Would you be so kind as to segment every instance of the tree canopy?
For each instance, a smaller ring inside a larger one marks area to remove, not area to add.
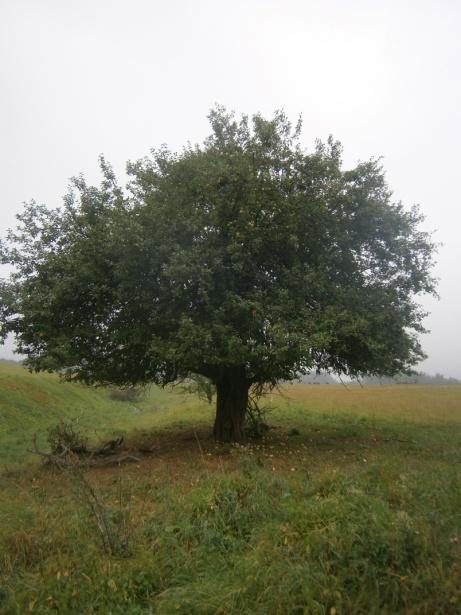
[[[282,111],[269,120],[259,115],[237,118],[219,106],[210,112],[211,134],[201,146],[188,146],[176,154],[163,147],[153,151],[151,156],[127,166],[130,182],[121,189],[110,166],[101,158],[102,185],[89,186],[82,177],[75,178],[61,208],[53,210],[31,202],[18,217],[19,224],[2,245],[3,262],[14,264],[14,274],[2,283],[1,312],[2,336],[13,333],[30,369],[59,371],[65,378],[93,384],[137,385],[150,382],[165,384],[194,373],[207,377],[217,386],[216,438],[227,440],[239,439],[250,386],[295,379],[299,374],[321,369],[352,376],[363,374],[390,375],[407,371],[425,356],[418,340],[424,314],[416,300],[421,293],[436,293],[431,271],[434,243],[421,228],[422,216],[417,208],[406,210],[401,203],[393,203],[380,163],[373,159],[343,171],[340,144],[331,138],[308,154],[300,145],[301,122],[293,126]]]

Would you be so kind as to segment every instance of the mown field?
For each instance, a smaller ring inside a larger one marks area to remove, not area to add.
[[[461,386],[390,386],[292,385],[265,400],[270,428],[265,439],[240,446],[216,446],[209,436],[213,412],[207,404],[179,392],[152,388],[137,402],[112,401],[105,390],[90,390],[77,385],[61,384],[53,375],[29,375],[19,367],[0,364],[0,613],[141,613],[228,614],[306,613],[337,615],[344,613],[461,613]],[[36,432],[40,446],[45,449],[47,428],[61,420],[79,417],[79,427],[93,443],[124,433],[127,450],[149,450],[137,461],[114,467],[63,470],[44,466],[27,451]]]

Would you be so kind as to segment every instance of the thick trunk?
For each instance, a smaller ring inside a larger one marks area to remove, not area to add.
[[[248,398],[249,385],[243,367],[225,368],[216,380],[217,399],[216,408],[216,415],[213,433],[215,440],[223,442],[239,442],[243,440],[244,436],[243,428]]]

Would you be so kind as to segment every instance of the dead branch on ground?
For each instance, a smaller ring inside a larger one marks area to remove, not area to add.
[[[40,450],[37,444],[37,435],[35,434],[33,438],[33,449],[28,449],[28,452],[40,456],[49,463],[61,469],[69,468],[73,468],[77,465],[83,467],[99,467],[113,465],[117,465],[127,462],[139,462],[140,458],[128,452],[124,452],[120,450],[123,442],[123,437],[118,438],[107,442],[97,448],[88,450],[85,455],[79,455],[67,448],[63,447],[62,453],[56,454]]]

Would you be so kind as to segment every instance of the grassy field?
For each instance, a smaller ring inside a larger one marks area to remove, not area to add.
[[[152,388],[140,402],[113,402],[105,391],[58,383],[54,376],[31,376],[14,366],[0,366],[0,462],[4,469],[0,477],[0,613],[114,613],[255,614],[461,613],[461,387],[379,386],[293,385],[267,399],[269,429],[266,439],[241,446],[216,446],[209,435],[213,412],[208,405],[179,393]],[[33,462],[25,452],[35,432],[44,446],[46,429],[63,417],[79,416],[82,429],[95,441],[125,432],[128,448],[147,442],[152,451],[137,462],[115,467],[62,472]]]

